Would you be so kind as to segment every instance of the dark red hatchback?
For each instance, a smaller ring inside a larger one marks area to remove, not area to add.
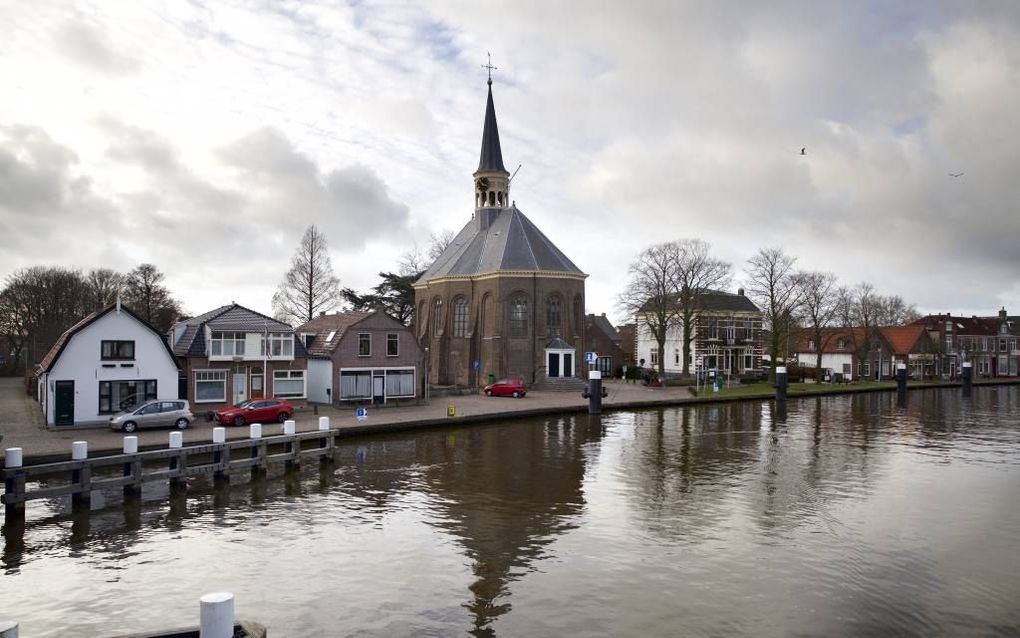
[[[485,387],[484,391],[487,396],[508,396],[516,398],[520,398],[526,395],[527,389],[524,384],[524,380],[519,377],[511,377],[497,381]]]
[[[284,422],[294,414],[293,406],[286,399],[276,398],[269,399],[252,399],[232,407],[225,408],[216,412],[214,418],[216,422],[226,425],[234,425],[241,426],[247,423]]]

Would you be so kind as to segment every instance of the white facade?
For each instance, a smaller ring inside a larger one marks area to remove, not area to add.
[[[660,355],[657,341],[645,322],[638,316],[636,322],[637,344],[637,361],[644,359],[644,367],[658,369],[658,359]],[[683,344],[683,329],[679,325],[667,330],[664,352],[665,354],[664,369],[667,374],[682,374],[683,366],[682,352]],[[690,354],[691,370],[694,371],[694,343],[692,340]]]
[[[307,399],[312,402],[330,404],[331,400],[333,365],[332,361],[328,359],[313,359],[309,358],[307,372]]]
[[[126,310],[110,309],[70,336],[47,372],[40,373],[38,395],[48,426],[56,425],[56,390],[58,383],[65,389],[73,382],[73,422],[60,425],[81,425],[105,423],[111,414],[118,410],[119,391],[130,388],[142,395],[146,392],[157,395],[148,398],[174,400],[178,398],[178,367],[161,336]],[[130,342],[133,346],[124,346],[114,357],[104,356],[104,347],[110,355],[110,345],[103,346],[104,341],[124,344]]]
[[[837,373],[842,373],[847,381],[853,380],[855,372],[852,365],[853,361],[853,354],[848,353],[823,353],[821,365],[822,369],[829,369]],[[795,354],[796,360],[798,365],[805,368],[814,368],[817,362],[817,353],[813,352],[801,352]]]

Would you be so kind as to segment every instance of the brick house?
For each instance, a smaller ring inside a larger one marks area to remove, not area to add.
[[[928,315],[917,320],[913,324],[923,326],[936,341],[936,352],[941,363],[941,371],[953,376],[959,374],[963,361],[971,361],[973,373],[977,376],[991,377],[996,376],[1017,376],[1020,371],[1020,351],[1018,347],[1018,330],[1020,326],[1003,308],[995,317],[966,317],[947,314]]]
[[[585,332],[587,336],[587,347],[598,354],[597,369],[601,371],[604,377],[619,376],[622,366],[629,363],[629,358],[623,347],[623,337],[607,318],[606,313],[600,315],[590,314],[586,316]]]
[[[907,325],[905,326],[888,326],[878,328],[887,348],[889,364],[888,371],[883,364],[882,371],[883,377],[895,375],[896,364],[903,363],[907,365],[908,377],[917,379],[933,378],[941,374],[940,355],[937,338],[933,339],[923,325]]]
[[[308,400],[320,403],[362,402],[383,403],[414,401],[421,395],[422,370],[424,356],[412,330],[381,311],[351,311],[339,313],[324,314],[298,327],[295,331],[308,352]]]
[[[181,366],[180,397],[190,401],[195,412],[212,411],[250,399],[269,397],[286,398],[296,405],[304,405],[307,394],[307,354],[291,326],[239,305],[232,303],[173,325],[168,335],[169,343]]]
[[[637,362],[637,327],[635,323],[631,322],[616,327],[621,338],[620,344],[624,354],[624,363],[631,367],[636,366]]]

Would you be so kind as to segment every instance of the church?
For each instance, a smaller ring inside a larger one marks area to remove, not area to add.
[[[415,331],[427,358],[428,382],[432,385],[470,387],[484,386],[490,378],[521,376],[527,384],[554,386],[582,376],[585,320],[585,274],[567,258],[509,198],[510,176],[503,163],[490,75],[479,164],[473,175],[474,214],[448,247],[414,284],[416,309]]]

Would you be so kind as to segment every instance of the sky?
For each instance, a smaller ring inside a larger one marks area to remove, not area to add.
[[[0,0],[0,278],[32,264],[128,269],[144,261],[156,264],[189,312],[197,314],[232,300],[265,312],[307,225],[324,230],[341,285],[366,290],[412,246],[442,228],[458,231],[471,217],[485,102],[487,53],[495,66],[493,88],[505,165],[518,173],[511,193],[519,208],[587,274],[587,310],[623,319],[615,302],[639,251],[665,239],[701,238],[734,267],[733,289],[740,285],[746,260],[762,246],[782,246],[804,270],[833,271],[843,283],[871,282],[882,294],[898,294],[924,311],[966,314],[1020,311],[1020,2],[523,2],[103,1]]]

